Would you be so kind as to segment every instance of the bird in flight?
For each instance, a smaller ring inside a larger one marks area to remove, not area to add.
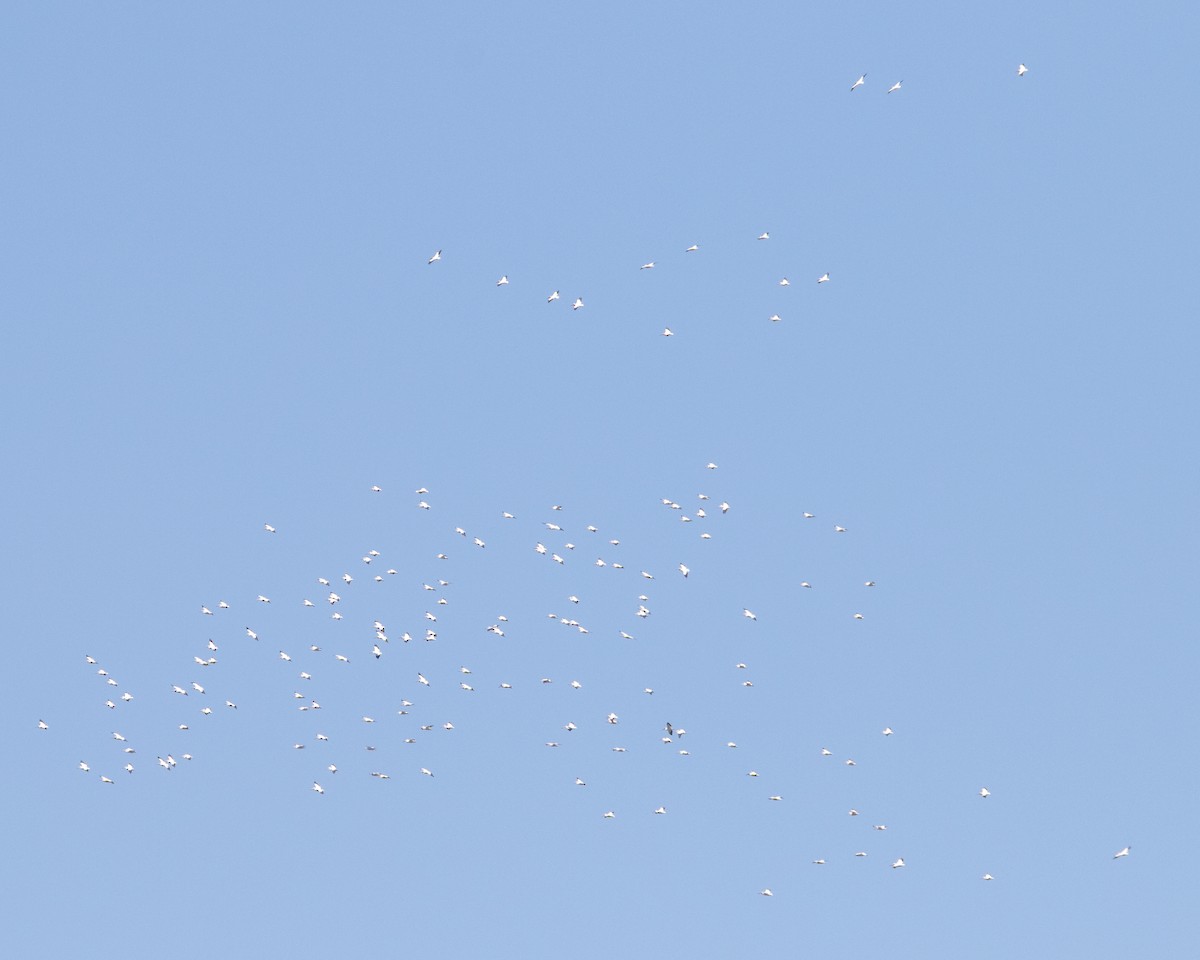
[[[1122,849],[1113,855],[1113,859],[1115,859],[1129,856],[1131,848],[1130,846],[1127,846]]]
[[[439,249],[428,259],[427,263],[431,264],[440,260],[443,252]]]
[[[902,85],[902,81],[898,81],[890,87],[887,91],[888,94],[900,90]]]
[[[508,285],[509,281],[507,275],[503,275],[496,283],[497,286]]]
[[[1027,67],[1024,63],[1020,63],[1017,69],[1017,74],[1019,77],[1025,75],[1028,71]]]
[[[830,277],[829,272],[827,272],[817,279],[818,284],[824,283],[829,281]]]
[[[764,232],[756,238],[759,240],[769,240],[769,232]]]
[[[560,292],[556,289],[547,299],[548,303],[552,302],[560,298]]]
[[[865,79],[866,75],[864,72],[854,83],[850,89],[852,92],[859,87],[865,84]]]
[[[584,307],[584,302],[582,298],[576,298],[572,305],[572,310],[577,310]]]
[[[699,249],[698,245],[694,244],[686,248],[685,252],[695,252]]]

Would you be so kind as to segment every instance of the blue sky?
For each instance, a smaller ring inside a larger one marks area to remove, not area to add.
[[[1200,834],[1184,810],[1195,776],[1196,387],[1194,126],[1179,72],[1198,23],[1191,7],[1163,2],[1120,20],[1088,5],[1015,3],[985,10],[954,3],[754,6],[394,4],[29,5],[9,11],[3,35],[4,217],[4,583],[9,658],[3,886],[12,917],[0,940],[19,955],[66,956],[89,947],[188,957],[407,949],[429,956],[726,956],[805,951],[835,957],[1180,955],[1197,942],[1192,866]],[[390,638],[374,659],[376,618]]]

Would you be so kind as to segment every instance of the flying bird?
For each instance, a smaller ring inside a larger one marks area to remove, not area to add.
[[[1028,71],[1027,67],[1024,63],[1020,63],[1017,69],[1017,74],[1019,77],[1025,75]]]
[[[1113,855],[1113,859],[1115,859],[1129,856],[1131,850],[1131,846],[1127,846],[1122,849]]]
[[[827,272],[822,275],[822,276],[818,278],[817,283],[819,284],[824,283],[829,281],[830,277],[829,273]]]
[[[560,299],[560,292],[556,289],[547,299],[547,303],[550,303],[556,300]]]
[[[510,284],[507,275],[503,275],[496,283],[497,286],[506,285]]]
[[[584,302],[582,298],[576,298],[572,305],[572,310],[577,310],[584,307]]]
[[[865,84],[865,80],[866,74],[864,73],[855,81],[850,89],[852,92],[859,87]]]
[[[769,232],[764,232],[756,238],[759,240],[769,240]]]
[[[898,81],[890,87],[887,91],[888,94],[900,90],[902,85],[902,81]]]
[[[440,260],[442,256],[442,251],[439,249],[428,259],[427,264],[431,264]]]

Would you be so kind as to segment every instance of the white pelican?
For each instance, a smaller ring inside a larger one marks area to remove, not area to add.
[[[865,79],[866,75],[864,72],[854,83],[850,89],[852,91],[865,84]]]
[[[507,275],[503,275],[496,283],[497,286],[508,285],[509,281]]]
[[[582,298],[576,298],[572,305],[572,310],[577,310],[584,307],[584,302]]]
[[[652,261],[642,265],[640,269],[644,270],[649,269],[653,269],[656,264]]]
[[[892,869],[904,867],[906,865],[903,858],[899,858],[891,864]]]
[[[38,722],[38,728],[42,730],[48,730],[48,725],[44,721],[40,720]]]
[[[323,795],[325,791],[323,787],[319,783],[314,781],[312,789],[313,791]]]
[[[824,283],[829,281],[830,277],[829,272],[827,272],[817,279],[818,284]]]
[[[269,533],[276,534],[276,529],[272,525],[268,524],[264,524],[264,530]]]
[[[549,303],[559,299],[560,297],[560,292],[556,289],[547,299],[547,303]]]
[[[768,887],[759,892],[761,896],[769,897],[773,897],[773,893]]]
[[[902,81],[898,81],[890,87],[887,91],[888,94],[900,90],[902,85]]]
[[[603,818],[608,819],[614,819],[616,815],[615,816],[615,812],[610,810],[603,814]]]
[[[1113,855],[1113,859],[1121,858],[1126,857],[1130,854],[1131,846],[1127,846],[1122,849]]]
[[[1025,75],[1028,71],[1027,67],[1024,63],[1020,63],[1017,69],[1017,74],[1019,77]]]
[[[759,240],[769,240],[769,232],[764,232],[756,238]]]
[[[428,259],[427,264],[431,264],[440,260],[443,252],[439,249]]]
[[[757,621],[757,616],[753,612],[748,609],[743,608],[743,616],[754,621]]]
[[[986,798],[990,795],[990,791],[985,787],[980,789],[979,794],[980,798]]]

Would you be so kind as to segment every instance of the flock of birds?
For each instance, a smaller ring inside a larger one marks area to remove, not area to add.
[[[278,661],[278,668],[294,678],[295,690],[288,699],[295,710],[312,715],[323,709],[318,696],[321,671],[330,665],[348,668],[366,658],[368,665],[393,655],[393,643],[422,645],[439,641],[440,617],[451,602],[450,581],[439,575],[419,584],[428,606],[418,621],[398,630],[388,628],[383,611],[352,615],[355,640],[329,657],[320,643],[310,642],[305,650],[266,652],[269,630],[254,624],[259,618],[248,614],[240,637],[206,638],[203,648],[192,656],[192,669],[220,678],[220,652],[224,644],[247,642]],[[602,537],[594,523],[572,530],[557,519],[542,521],[536,538],[530,537],[529,552],[535,560],[565,567],[586,567],[631,578],[636,585],[627,616],[641,621],[653,615],[648,590],[658,576],[636,563],[628,568],[619,558],[621,540]],[[342,610],[354,606],[342,597],[362,590],[361,581],[382,583],[400,575],[395,566],[382,570],[382,552],[371,548],[361,556],[365,576],[345,572],[336,578],[317,576],[313,582],[320,592],[292,597],[289,601],[315,613],[323,608],[332,622],[347,620]],[[411,673],[412,691],[398,699],[396,715],[409,720],[403,745],[417,745],[419,734],[456,729],[453,721],[414,723],[410,717],[421,708],[421,694],[436,683],[457,687],[463,694],[475,693],[479,681],[471,668],[462,664],[451,681],[425,666]],[[209,687],[222,688],[220,680],[206,685],[192,678],[179,677],[163,686],[182,708],[176,718],[176,735],[186,735],[193,722],[204,723],[219,710],[236,711],[239,704],[221,694],[209,695]],[[692,509],[666,496],[660,506],[675,513],[680,523],[695,524],[703,541],[712,540],[711,529],[732,510],[728,500],[714,504],[706,494],[698,493]],[[138,770],[137,749],[120,730],[113,729],[110,743],[119,753],[105,760],[96,774],[101,784],[113,785]],[[109,711],[129,710],[135,698],[89,653],[84,660],[106,687],[103,707]],[[691,755],[684,727],[667,720],[658,731],[639,729],[634,735],[641,739],[653,738],[683,758]],[[324,796],[346,764],[342,759],[323,755],[309,788],[315,795]],[[193,760],[192,752],[161,750],[153,767],[168,773]],[[593,629],[575,616],[548,610],[546,618],[583,636]],[[235,607],[225,600],[199,605],[200,616],[217,620],[232,618]],[[488,545],[482,537],[456,525],[445,533],[481,551]],[[479,628],[498,639],[513,627],[503,613]],[[579,586],[565,598],[573,610],[581,605],[587,575],[576,574]],[[614,639],[634,641],[631,622],[607,628]],[[428,488],[416,489],[416,510],[433,511]],[[594,721],[615,728],[623,721],[615,709]],[[679,561],[672,573],[686,581],[693,571],[688,562]],[[493,677],[490,683],[503,692],[516,688],[510,678]],[[434,770],[418,763],[412,765],[413,776],[434,778]],[[265,608],[274,600],[260,592],[246,606]],[[378,720],[371,712],[359,717],[364,729],[375,730]],[[389,780],[393,776],[379,765],[368,773],[375,780]],[[312,737],[315,744],[332,748],[330,735],[319,731]],[[904,856],[886,859],[892,871],[907,867]],[[517,524],[516,514],[504,510],[497,515],[501,523]],[[741,607],[741,617],[755,623],[759,617],[749,606]],[[581,728],[574,719],[560,726],[568,736]],[[529,681],[531,686],[550,686],[556,680],[548,676]],[[615,808],[597,812],[602,820],[617,820]],[[93,762],[79,760],[78,769],[86,774],[93,774]],[[427,259],[428,266],[442,261],[443,251],[439,248]],[[850,87],[851,93],[867,85],[865,72]],[[824,763],[833,760],[833,752],[823,747],[817,753]],[[1113,854],[1113,860],[1128,857],[1132,848],[1126,846]],[[582,296],[570,300],[573,311],[585,308]],[[449,561],[450,546],[435,555],[438,562]],[[279,537],[276,527],[266,522],[262,533]],[[49,734],[53,725],[39,718],[37,728]],[[831,524],[833,535],[847,534],[846,526]],[[357,745],[371,755],[377,752],[373,742]],[[573,787],[586,789],[588,780],[577,775]],[[668,808],[660,804],[649,813],[665,817]],[[556,289],[545,298],[548,304],[563,298]],[[818,286],[830,282],[829,271],[815,278]],[[977,797],[987,801],[992,791],[981,786]],[[901,80],[886,89],[888,95],[902,90]],[[563,506],[552,505],[550,515],[560,518]],[[291,750],[303,750],[312,744],[291,742]],[[545,740],[545,747],[558,748],[563,740]],[[568,687],[582,690],[582,681],[572,678]],[[502,274],[495,285],[509,286],[509,277]],[[841,764],[853,768],[858,762],[847,756]],[[895,734],[890,726],[879,731],[888,739]],[[583,553],[599,553],[593,560],[580,561]],[[783,802],[782,794],[770,793],[770,802]],[[797,589],[812,589],[809,581],[798,581]],[[656,261],[642,263],[641,270],[655,269]],[[627,748],[619,743],[609,749],[624,754]],[[863,621],[863,612],[849,611],[854,620]],[[759,895],[773,897],[773,890],[764,886]],[[1016,76],[1025,76],[1029,69],[1021,63]],[[867,858],[868,850],[857,850],[854,858]],[[867,578],[862,586],[873,589],[877,582]],[[655,690],[647,684],[640,692],[651,696]],[[872,830],[882,833],[888,826],[879,822]],[[381,496],[382,487],[373,485],[369,492]],[[980,879],[992,882],[993,874],[984,871]],[[813,513],[803,512],[805,522],[817,519]],[[771,234],[763,231],[756,240],[768,241]],[[684,252],[697,253],[700,245],[692,244]],[[736,741],[725,741],[724,748],[736,749]],[[819,856],[811,863],[824,866],[826,859]],[[737,662],[736,670],[747,671],[747,663]],[[749,770],[745,776],[759,778],[758,770]],[[715,472],[717,464],[709,461],[705,469]],[[740,686],[753,687],[753,680],[744,679]],[[783,276],[778,285],[790,286],[790,280]],[[781,317],[774,313],[768,320],[779,323]],[[673,330],[665,327],[663,336],[673,336]],[[851,817],[860,816],[857,809],[848,810]]]

